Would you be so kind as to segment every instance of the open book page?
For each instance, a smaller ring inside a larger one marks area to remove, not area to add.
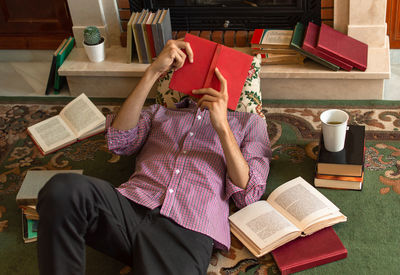
[[[303,179],[298,177],[280,186],[271,193],[267,200],[271,205],[285,216],[305,233],[308,234],[325,227],[339,222],[346,221],[346,217],[340,213],[339,209],[316,189]],[[314,224],[313,231],[308,230],[306,228]],[[325,220],[328,225],[324,224]]]
[[[79,139],[83,136],[87,136],[87,132],[92,132],[96,128],[98,128],[96,132],[100,132],[101,130],[105,129],[105,117],[89,99],[85,94],[82,94],[76,98],[66,105],[60,113],[60,115],[69,126]]]
[[[32,137],[41,148],[45,152],[51,151],[60,148],[66,144],[71,143],[77,139],[66,123],[62,120],[60,116],[55,116],[27,128]]]
[[[229,218],[232,227],[232,231],[240,241],[242,241],[249,248],[254,255],[258,254],[256,251],[272,250],[280,244],[283,239],[289,238],[289,240],[293,239],[299,236],[301,231],[297,228],[287,219],[273,208],[267,201],[263,200],[249,205],[237,212],[231,215]]]

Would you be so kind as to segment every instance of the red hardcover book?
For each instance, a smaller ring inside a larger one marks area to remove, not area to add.
[[[145,24],[147,35],[147,37],[149,45],[152,58],[154,58],[156,57],[156,53],[155,49],[153,36],[152,29],[151,25],[152,25],[154,18],[156,18],[154,15],[151,19],[151,21],[149,21]]]
[[[345,70],[350,71],[353,67],[353,66],[347,63],[342,61],[331,55],[324,52],[317,48],[316,47],[317,45],[320,28],[319,26],[311,22],[309,22],[307,28],[302,47],[304,50],[319,57],[340,67],[344,69]]]
[[[368,45],[362,42],[340,32],[324,24],[321,24],[319,37],[316,48],[327,54],[331,55],[344,62],[347,63],[360,70],[365,71],[367,67],[368,51]]]
[[[220,83],[214,72],[216,67],[218,68],[227,81],[227,87],[229,96],[228,105],[228,109],[235,110],[238,102],[250,67],[254,57],[244,53],[217,43],[187,33],[184,41],[189,42],[194,54],[194,62],[190,64],[187,58],[184,65],[185,66],[174,72],[169,87],[172,89],[198,98],[202,96],[192,94],[192,90],[203,88],[213,88],[220,91]]]
[[[321,265],[342,259],[347,258],[347,250],[332,227],[327,227],[309,236],[298,238],[276,249],[271,252],[282,274],[283,275],[290,274]]]

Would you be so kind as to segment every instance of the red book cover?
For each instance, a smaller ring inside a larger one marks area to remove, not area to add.
[[[320,49],[316,48],[317,45],[320,28],[319,26],[311,22],[309,22],[307,28],[302,47],[304,50],[319,57],[340,67],[345,70],[350,71],[353,67],[353,66],[345,62],[344,62],[329,54],[320,50]]]
[[[341,241],[332,227],[327,227],[327,228],[320,230],[309,236],[298,238],[276,249],[271,252],[282,274],[283,275],[291,274],[297,272],[317,266],[343,259],[347,257],[347,250],[343,245]]]
[[[212,88],[220,91],[220,83],[214,72],[216,67],[218,68],[227,81],[227,87],[229,96],[228,105],[228,109],[235,110],[238,102],[253,59],[253,56],[244,53],[217,43],[187,33],[184,41],[189,42],[194,54],[194,62],[190,64],[187,58],[184,65],[185,66],[174,72],[168,88],[199,98],[202,96],[192,94],[192,90],[203,88]]]
[[[150,24],[146,24],[147,35],[149,43],[151,54],[154,59],[156,57],[156,53],[154,43],[153,35],[152,31],[151,22]]]
[[[264,33],[264,29],[255,29],[251,40],[251,44],[261,44],[262,38]]]
[[[360,70],[365,71],[367,67],[368,51],[368,45],[362,42],[340,32],[324,24],[321,24],[319,38],[317,44],[317,48],[323,52],[334,56],[338,59],[351,65],[356,68]]]

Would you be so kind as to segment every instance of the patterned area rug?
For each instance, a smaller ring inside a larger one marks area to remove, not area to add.
[[[312,274],[371,274],[395,274],[400,265],[400,237],[398,229],[400,225],[400,102],[382,101],[264,101],[263,112],[267,119],[268,128],[273,150],[273,158],[264,198],[279,185],[299,175],[312,184],[320,129],[319,116],[321,112],[329,108],[339,108],[349,112],[351,124],[366,125],[367,132],[365,178],[363,191],[318,189],[325,195],[348,217],[348,222],[333,227],[350,253],[346,259],[308,270],[303,273]],[[26,133],[26,127],[57,114],[69,100],[62,98],[29,99],[7,98],[0,98],[0,274],[37,274],[36,243],[24,244],[22,240],[20,212],[15,203],[15,196],[25,175],[28,170],[83,169],[85,174],[105,179],[117,186],[129,177],[134,166],[134,157],[121,157],[111,154],[106,147],[104,135],[98,135],[46,156],[42,156]],[[231,250],[227,252],[214,252],[210,263],[208,274],[280,274],[279,270],[270,254],[260,258],[253,257],[241,243],[233,237]],[[120,263],[89,248],[87,254],[87,274],[129,274],[129,270]],[[122,100],[95,99],[95,103],[104,114],[117,112]]]

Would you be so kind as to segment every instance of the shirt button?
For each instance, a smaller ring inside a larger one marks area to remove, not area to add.
[[[192,136],[195,134],[193,132],[189,132],[189,135]]]
[[[199,116],[198,114],[197,119],[200,120],[201,118],[200,114]]]
[[[187,154],[187,151],[185,150],[184,149],[183,154]]]
[[[175,191],[173,189],[169,189],[169,193],[173,194],[172,193]]]
[[[180,172],[179,168],[178,170],[177,168],[175,171],[176,174],[179,174]]]

